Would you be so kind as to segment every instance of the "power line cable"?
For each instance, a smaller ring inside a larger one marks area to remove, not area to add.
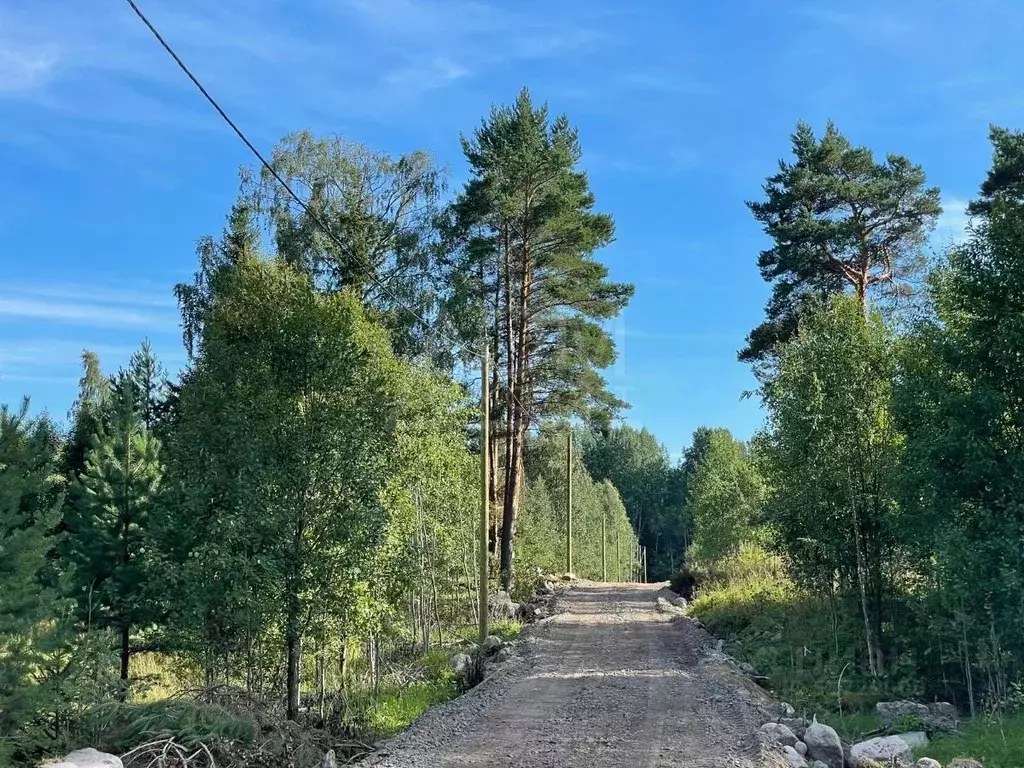
[[[172,59],[236,135],[312,221],[332,241],[343,250],[348,250],[346,246],[298,195],[231,118],[189,68],[139,7],[134,0],[125,0],[130,7]],[[478,359],[482,359],[482,353],[465,344],[459,342],[431,324],[420,314],[402,302],[397,295],[370,270],[366,268],[365,273],[383,292],[427,330],[441,340],[446,341],[457,350],[466,352]],[[516,396],[508,382],[507,392],[531,419],[536,418],[535,414]]]

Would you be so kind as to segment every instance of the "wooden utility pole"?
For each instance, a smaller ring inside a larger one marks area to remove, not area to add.
[[[645,584],[648,583],[647,552],[647,548],[645,545],[642,549],[643,576],[643,581]]]
[[[485,333],[481,371],[481,428],[480,432],[481,448],[481,501],[479,527],[479,640],[481,649],[489,631],[488,623],[489,617],[488,599],[489,591],[489,555],[488,546],[489,524],[489,423],[490,419],[489,408],[489,351]]]
[[[606,549],[607,541],[606,524],[607,512],[605,509],[602,513],[601,535],[602,539],[601,543],[602,563],[602,580],[606,582],[608,581],[607,567],[607,558]]]
[[[616,532],[616,547],[615,551],[616,555],[616,580],[621,582],[622,580],[620,549],[620,531],[617,527]]]
[[[572,434],[570,426],[567,433],[566,454],[566,476],[567,487],[566,500],[566,573],[572,573],[572,498],[573,476],[572,467],[573,457]]]

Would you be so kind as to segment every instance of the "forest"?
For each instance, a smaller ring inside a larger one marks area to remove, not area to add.
[[[79,744],[126,750],[160,732],[193,744],[219,738],[272,750],[289,764],[312,764],[326,745],[363,743],[398,730],[430,705],[460,692],[447,663],[451,649],[476,637],[482,454],[487,447],[489,592],[525,601],[541,576],[566,570],[567,484],[572,476],[572,568],[583,579],[667,581],[693,601],[692,610],[798,706],[853,712],[890,697],[952,700],[964,713],[1015,712],[1024,705],[1024,547],[1024,134],[992,127],[993,159],[962,241],[932,245],[941,196],[909,158],[854,145],[831,123],[819,134],[801,122],[791,137],[791,151],[748,207],[768,239],[755,264],[772,290],[764,318],[738,356],[755,371],[766,423],[748,442],[714,425],[700,428],[675,462],[652,432],[623,422],[628,404],[611,392],[602,373],[617,359],[608,324],[633,298],[634,286],[612,280],[599,252],[614,238],[614,223],[590,190],[577,129],[523,92],[460,139],[469,180],[452,194],[445,171],[425,152],[394,157],[336,135],[290,134],[275,147],[268,167],[244,169],[222,234],[199,237],[193,280],[175,286],[187,363],[179,373],[165,370],[146,341],[120,371],[84,350],[78,396],[66,420],[33,410],[29,400],[0,407],[0,762],[26,763]],[[489,420],[481,417],[481,360],[489,361]],[[496,616],[495,633],[517,633],[517,616]]]
[[[148,732],[172,732],[186,743],[221,735],[250,742],[268,722],[280,730],[281,754],[385,736],[458,688],[447,662],[452,649],[476,635],[481,490],[481,350],[490,349],[489,453],[491,593],[530,596],[539,574],[566,570],[567,477],[572,472],[572,570],[583,578],[640,580],[648,541],[653,578],[667,578],[683,514],[675,468],[651,433],[614,424],[627,404],[611,394],[601,373],[616,357],[606,325],[632,297],[632,285],[612,282],[596,254],[613,237],[613,218],[598,211],[580,162],[579,136],[564,116],[553,117],[524,90],[511,106],[497,107],[461,144],[472,175],[461,191],[448,196],[446,173],[423,151],[394,158],[338,136],[288,135],[274,149],[271,168],[244,169],[223,233],[199,238],[194,279],[175,287],[188,363],[180,373],[167,372],[145,340],[124,369],[108,371],[95,353],[83,351],[79,393],[66,422],[32,409],[29,399],[0,408],[0,763],[23,762],[79,744],[129,750]],[[495,616],[492,631],[515,634],[516,616]],[[308,738],[284,728],[291,720],[308,729]],[[576,448],[567,472],[566,441]]]

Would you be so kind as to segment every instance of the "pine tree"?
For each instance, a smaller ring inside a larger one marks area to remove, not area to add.
[[[93,436],[92,445],[85,457],[85,466],[72,487],[71,510],[66,519],[69,531],[67,545],[75,565],[80,607],[89,626],[116,628],[120,635],[120,675],[122,680],[128,680],[132,629],[148,620],[150,612],[144,597],[147,572],[147,525],[160,488],[162,472],[159,441],[145,426],[139,414],[139,395],[130,376],[122,376],[116,383],[106,424]]]
[[[33,674],[41,661],[52,620],[61,612],[61,598],[52,587],[48,572],[48,553],[53,545],[52,532],[58,520],[62,480],[57,472],[60,443],[56,430],[46,418],[32,419],[28,417],[28,400],[16,412],[0,405],[0,763],[5,761],[5,737],[13,737],[35,713],[51,704],[49,691],[39,686]]]
[[[575,416],[604,425],[625,404],[610,393],[599,371],[615,361],[614,343],[600,323],[617,315],[631,298],[634,286],[607,281],[608,269],[594,258],[594,252],[611,241],[614,227],[610,216],[593,212],[595,201],[585,174],[577,168],[581,155],[578,134],[563,115],[551,121],[547,106],[535,107],[525,88],[512,107],[497,107],[463,146],[473,176],[450,211],[450,236],[461,238],[464,246],[455,262],[455,288],[448,314],[461,324],[462,335],[473,348],[481,347],[481,329],[486,325],[495,357],[492,415],[495,420],[492,443],[494,504],[501,500],[500,562],[503,587],[510,589],[513,575],[513,545],[522,486],[525,434],[543,421]]]
[[[851,289],[865,308],[869,292],[884,292],[891,296],[907,295],[925,265],[921,248],[941,211],[938,188],[925,188],[925,173],[903,156],[889,154],[883,163],[876,162],[869,148],[853,146],[830,121],[819,140],[809,125],[799,122],[792,137],[794,162],[780,161],[778,173],[769,177],[764,186],[765,200],[747,204],[772,241],[771,247],[761,252],[758,263],[763,279],[772,284],[772,294],[766,309],[767,320],[749,333],[746,347],[738,354],[741,360],[754,362],[769,359],[776,344],[789,340],[795,332],[800,314],[809,301],[820,300]]]

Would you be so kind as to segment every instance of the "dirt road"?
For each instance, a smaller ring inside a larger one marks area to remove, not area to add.
[[[577,582],[558,591],[558,615],[524,632],[523,653],[464,696],[431,711],[384,747],[371,763],[382,768],[432,768],[462,766],[557,768],[582,765],[587,768],[683,766],[687,768],[770,768],[787,765],[773,749],[763,747],[757,733],[769,700],[729,665],[715,660],[714,640],[689,619],[657,611],[658,586]]]

